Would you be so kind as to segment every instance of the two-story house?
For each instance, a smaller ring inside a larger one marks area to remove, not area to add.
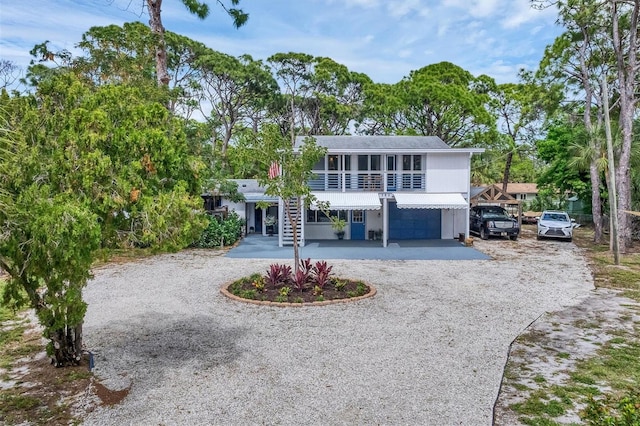
[[[470,148],[451,148],[438,137],[406,136],[315,136],[317,144],[327,149],[326,156],[314,166],[315,177],[308,184],[316,200],[329,203],[331,215],[346,219],[345,238],[353,240],[379,239],[385,248],[390,240],[429,239],[456,239],[460,233],[469,234],[470,157],[485,150]],[[329,217],[314,202],[304,214],[298,230],[301,246],[307,240],[336,239]],[[246,206],[234,205],[228,207],[244,213],[249,231],[264,232],[266,216],[276,214],[275,204],[269,211],[256,211],[254,203],[262,199],[254,186]],[[286,200],[278,200],[277,214],[279,246],[292,244],[291,228],[284,213]],[[296,141],[295,150],[300,147],[305,138],[299,137]]]

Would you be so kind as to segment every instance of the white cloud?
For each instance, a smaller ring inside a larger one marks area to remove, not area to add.
[[[508,11],[504,16],[502,22],[502,26],[507,29],[512,29],[517,28],[529,22],[548,19],[551,16],[555,16],[555,10],[552,8],[548,8],[544,10],[540,10],[534,9],[528,1],[517,1],[509,4]]]
[[[478,18],[489,17],[496,14],[499,9],[500,3],[501,0],[478,0],[471,2],[471,7],[469,8],[470,14],[474,17]]]
[[[413,71],[435,62],[450,61],[476,75],[494,70],[507,77],[510,66],[513,80],[521,64],[536,64],[542,56],[545,45],[550,43],[559,31],[554,25],[553,10],[542,12],[529,9],[529,0],[399,0],[395,1],[369,0],[280,0],[275,2],[242,2],[243,9],[251,15],[248,23],[239,30],[234,29],[229,19],[214,1],[210,2],[212,15],[203,21],[188,13],[180,1],[164,1],[163,20],[166,29],[202,42],[212,48],[234,56],[249,54],[254,58],[263,60],[277,52],[303,52],[318,56],[327,56],[355,71],[365,73],[378,82],[395,83]],[[0,55],[24,67],[29,61],[28,51],[35,44],[50,39],[52,47],[71,49],[90,27],[134,21],[138,20],[146,24],[149,19],[142,12],[143,0],[31,0],[27,1],[3,1],[1,19]],[[48,10],[46,14],[35,15],[32,10]]]
[[[387,6],[387,10],[390,15],[397,18],[401,17],[415,13],[420,16],[424,16],[424,10],[428,8],[422,5],[420,0],[401,0],[399,1],[388,2]]]

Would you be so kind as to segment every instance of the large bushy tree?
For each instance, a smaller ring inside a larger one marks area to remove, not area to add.
[[[442,62],[426,66],[418,70],[411,71],[410,75],[395,85],[369,85],[365,91],[366,97],[362,123],[359,124],[358,131],[365,134],[409,134],[439,137],[448,144],[455,147],[486,144],[495,137],[496,119],[489,109],[489,89],[496,84],[487,76],[474,77],[471,73],[449,62]]]
[[[184,248],[198,237],[206,223],[201,213],[200,180],[207,172],[203,162],[191,153],[186,137],[184,120],[172,116],[160,101],[165,93],[154,85],[134,87],[125,84],[97,86],[67,70],[58,70],[53,74],[42,78],[35,93],[24,96],[0,96],[0,117],[3,129],[0,183],[0,266],[12,276],[5,296],[19,303],[28,303],[34,308],[50,342],[49,350],[56,365],[78,363],[82,347],[82,322],[86,308],[82,298],[82,289],[90,275],[90,267],[98,247],[137,246],[166,250]]]
[[[618,220],[621,252],[624,252],[631,241],[630,217],[624,211],[629,210],[632,203],[632,186],[631,163],[633,140],[633,123],[637,114],[640,52],[638,35],[640,20],[640,0],[534,0],[542,7],[552,5],[558,8],[560,18],[559,23],[568,30],[546,52],[543,64],[548,70],[551,63],[552,75],[563,77],[579,89],[575,92],[584,94],[584,102],[579,110],[583,111],[587,131],[592,130],[592,143],[598,146],[603,138],[596,132],[591,111],[594,106],[601,108],[596,117],[602,117],[605,96],[609,100],[608,104],[614,106],[613,115],[617,117],[621,143],[616,150],[616,187],[610,189],[616,191],[618,198]],[[594,221],[599,214],[595,190],[597,169],[594,158],[591,168],[594,208]],[[611,93],[597,93],[603,78],[614,85]],[[596,239],[600,233],[596,228]]]

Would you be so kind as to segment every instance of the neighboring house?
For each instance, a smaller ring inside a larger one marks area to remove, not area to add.
[[[346,219],[345,238],[355,240],[380,239],[385,248],[390,240],[429,239],[455,239],[462,233],[468,236],[470,188],[470,158],[475,153],[482,153],[483,149],[449,147],[439,137],[405,136],[315,136],[317,144],[327,149],[327,155],[314,166],[315,177],[308,183],[316,200],[330,203],[331,214]],[[279,246],[292,244],[292,231],[284,213],[284,202],[267,197],[253,180],[239,180],[239,189],[246,197],[246,203],[227,205],[247,219],[247,230],[264,233],[264,221],[267,214],[277,213]],[[329,218],[313,203],[310,209],[305,211],[298,231],[300,245],[310,239],[336,239]],[[256,201],[270,201],[274,205],[266,212],[256,208]],[[294,148],[299,150],[304,138],[298,137]]]
[[[533,183],[508,183],[506,192],[517,200],[529,203],[536,198],[538,193],[537,184]],[[501,187],[502,187],[502,183],[495,185]]]

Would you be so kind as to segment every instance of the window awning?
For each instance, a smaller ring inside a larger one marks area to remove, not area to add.
[[[318,201],[328,202],[331,210],[378,210],[382,207],[377,192],[312,192]],[[311,207],[312,209],[317,210],[317,205],[314,203]]]
[[[418,193],[394,193],[398,209],[465,209],[468,207],[468,203],[460,193],[442,193],[438,194]]]

